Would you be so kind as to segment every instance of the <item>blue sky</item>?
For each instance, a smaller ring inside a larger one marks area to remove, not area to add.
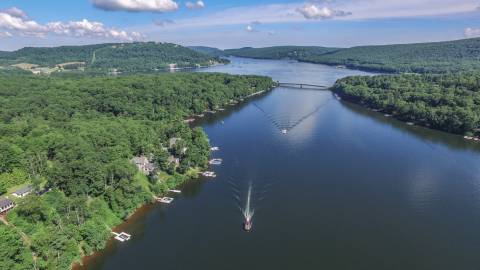
[[[278,0],[245,0],[241,1],[207,0],[176,1],[172,0],[52,0],[39,1],[25,0],[1,0],[0,5],[0,50],[12,50],[27,46],[47,46],[87,44],[107,42],[153,41],[178,43],[184,45],[202,45],[223,48],[250,46],[256,47],[278,45],[313,45],[346,47],[360,45],[418,42],[448,40],[475,37],[480,37],[480,1],[476,0],[315,0],[298,1]]]

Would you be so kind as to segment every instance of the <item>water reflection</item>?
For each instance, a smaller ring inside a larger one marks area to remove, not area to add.
[[[430,166],[425,166],[420,168],[410,169],[414,173],[407,178],[410,183],[410,189],[408,192],[410,201],[414,210],[417,212],[422,213],[429,210],[429,208],[438,198],[438,184],[437,180],[439,178]]]

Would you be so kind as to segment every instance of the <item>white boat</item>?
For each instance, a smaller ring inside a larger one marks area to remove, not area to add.
[[[287,134],[287,130],[285,129],[284,128],[281,132],[283,133],[281,134]]]
[[[218,151],[221,149],[218,147],[213,147],[212,146],[211,151]]]
[[[172,189],[168,191],[170,192],[180,194],[181,192],[181,190],[178,190]]]

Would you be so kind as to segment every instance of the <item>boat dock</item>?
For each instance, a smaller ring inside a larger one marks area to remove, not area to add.
[[[131,239],[131,235],[124,232],[118,233],[112,231],[112,234],[115,235],[114,239],[119,240],[117,241],[123,242],[127,241]]]
[[[209,161],[209,164],[212,165],[221,165],[223,161],[222,159],[213,159]]]
[[[168,204],[172,203],[174,199],[170,197],[165,197],[157,199],[158,202]]]
[[[206,171],[202,173],[201,173],[204,177],[208,177],[215,178],[216,176],[215,172],[210,171]]]

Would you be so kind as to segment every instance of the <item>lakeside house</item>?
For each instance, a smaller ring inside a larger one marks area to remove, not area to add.
[[[8,210],[12,209],[15,205],[12,200],[11,200],[7,198],[0,198],[0,214],[1,214],[8,211]]]
[[[140,157],[135,157],[130,161],[137,166],[138,170],[140,170],[143,174],[148,175],[154,171],[155,170],[155,166],[154,164],[150,162],[148,158],[144,156],[138,156]]]
[[[173,155],[168,157],[168,162],[169,164],[174,163],[177,168],[180,164],[180,159],[173,156]]]
[[[173,137],[174,138],[170,138],[169,141],[169,148],[173,148],[177,143],[177,142],[181,140],[181,138]]]
[[[28,195],[33,192],[33,187],[31,186],[25,186],[13,192],[12,195],[18,198],[22,198]]]

